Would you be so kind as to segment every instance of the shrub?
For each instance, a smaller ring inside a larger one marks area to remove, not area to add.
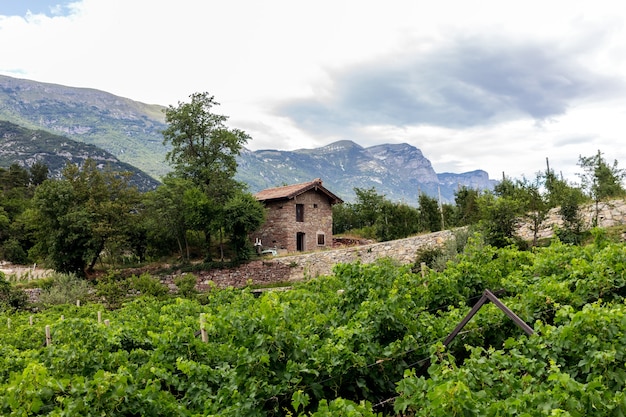
[[[161,298],[167,295],[169,291],[167,287],[161,283],[159,279],[152,277],[149,273],[145,273],[138,276],[133,275],[128,279],[131,292],[139,293],[136,295],[142,295],[153,296],[157,298]]]
[[[197,291],[195,287],[197,280],[196,276],[192,274],[184,274],[174,280],[175,283],[178,288],[180,295],[186,298],[193,298],[197,295]]]
[[[28,298],[27,294],[23,291],[12,286],[9,282],[5,280],[4,274],[0,271],[0,311],[12,310],[16,310],[25,308],[28,302]]]
[[[22,247],[17,239],[11,238],[6,241],[2,246],[2,254],[4,259],[14,264],[22,265],[28,263],[28,258],[27,254]]]
[[[72,273],[67,274],[59,273],[55,273],[52,277],[52,285],[41,293],[39,300],[42,304],[47,306],[65,304],[72,304],[79,300],[83,301],[89,299],[92,289],[89,283]]]

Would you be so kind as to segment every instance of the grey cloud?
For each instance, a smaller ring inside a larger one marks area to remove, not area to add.
[[[622,81],[590,71],[577,62],[583,52],[562,51],[554,44],[521,44],[479,39],[459,39],[452,43],[427,54],[407,53],[403,56],[396,56],[330,74],[333,80],[328,101],[312,99],[286,102],[277,109],[279,113],[291,118],[303,128],[320,133],[371,124],[389,124],[399,126],[423,124],[459,128],[488,124],[524,117],[531,117],[540,121],[566,113],[572,102],[621,94],[625,89]]]

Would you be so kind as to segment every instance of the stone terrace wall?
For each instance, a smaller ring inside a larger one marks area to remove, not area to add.
[[[199,273],[198,288],[205,289],[210,285],[209,280],[219,287],[233,286],[238,287],[246,285],[250,281],[257,283],[266,283],[295,281],[310,277],[330,274],[334,265],[340,263],[350,263],[358,261],[365,264],[372,263],[381,258],[391,258],[402,264],[410,264],[415,261],[416,253],[419,249],[441,246],[454,236],[452,231],[443,231],[394,241],[371,244],[267,259],[262,261],[255,261],[236,269],[215,270]],[[599,207],[599,227],[607,227],[626,224],[626,200],[622,199],[603,203]],[[539,238],[548,238],[554,235],[554,227],[563,224],[557,209],[552,209],[539,234]],[[585,226],[590,228],[596,207],[588,206],[581,209]],[[526,240],[532,240],[533,234],[527,224],[523,224],[517,233]]]
[[[345,248],[294,255],[251,262],[239,268],[216,270],[198,273],[198,289],[203,290],[209,287],[212,281],[217,287],[244,286],[249,281],[256,283],[284,282],[301,280],[308,277],[313,277],[330,274],[334,265],[341,263],[352,263],[358,261],[365,264],[372,263],[381,258],[391,258],[402,264],[409,264],[415,262],[416,252],[421,249],[441,246],[454,236],[452,230],[433,233],[392,241]]]
[[[598,227],[609,227],[626,224],[626,199],[619,199],[606,202],[601,202],[598,207]],[[559,214],[559,209],[556,208],[549,211],[547,219],[538,233],[538,239],[549,238],[553,236],[555,226],[562,226],[563,222]],[[595,214],[595,205],[591,205],[581,207],[581,212],[584,228],[588,229],[592,227],[593,221]],[[518,235],[525,240],[533,240],[533,233],[530,229],[528,224],[523,224],[518,231]]]

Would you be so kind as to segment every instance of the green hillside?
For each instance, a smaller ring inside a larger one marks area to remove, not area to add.
[[[126,171],[134,173],[131,182],[141,190],[147,190],[156,187],[159,183],[155,179],[131,165],[120,161],[112,154],[101,149],[94,145],[79,142],[42,130],[31,130],[12,123],[0,120],[0,167],[6,168],[15,163],[28,167],[38,161],[48,165],[51,177],[60,177],[62,170],[68,162],[80,165],[88,158],[95,160],[101,168],[107,167],[116,171]]]
[[[163,106],[145,104],[93,89],[75,88],[20,79],[0,75],[0,120],[5,120],[32,129],[42,129],[81,142],[97,146],[113,155],[121,161],[132,165],[158,179],[169,171],[169,166],[163,161],[167,148],[163,145],[161,131],[165,128]]]

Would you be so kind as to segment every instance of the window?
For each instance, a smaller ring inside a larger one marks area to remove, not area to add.
[[[325,244],[325,235],[321,233],[317,234],[317,242],[318,246],[324,246]]]
[[[315,202],[313,205],[313,208],[318,208],[318,206]]]
[[[304,222],[304,205],[302,204],[296,204],[296,222]]]

